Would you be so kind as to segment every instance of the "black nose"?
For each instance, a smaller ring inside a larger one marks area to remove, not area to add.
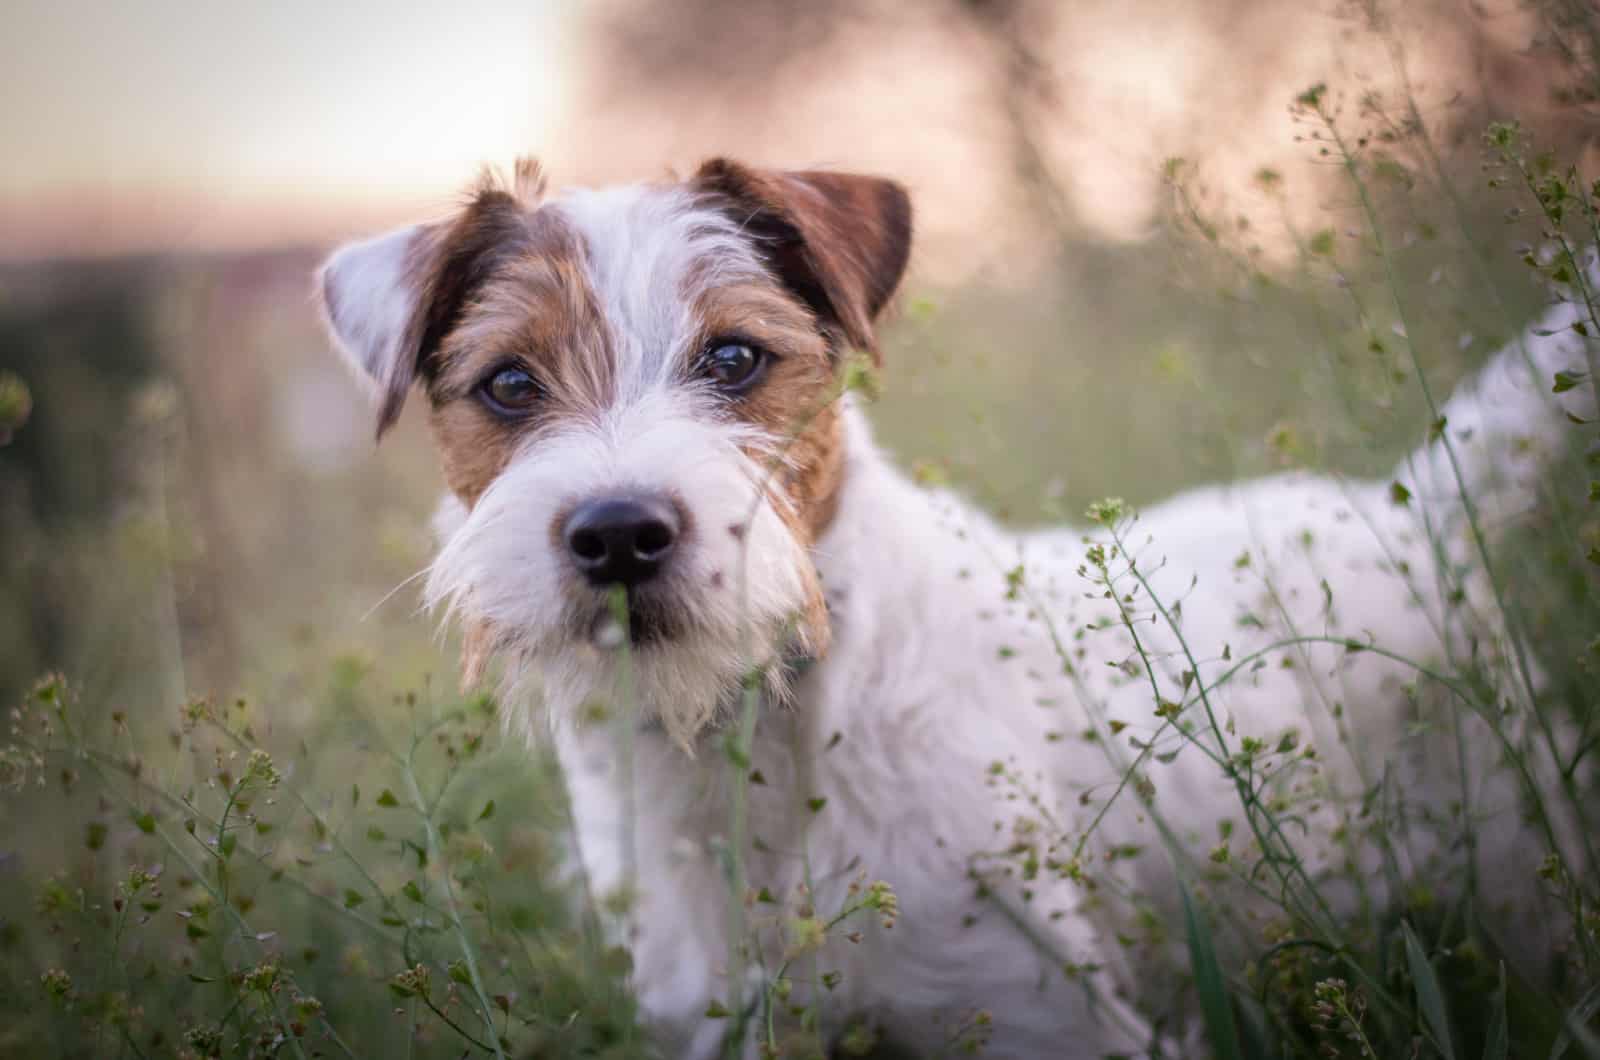
[[[646,581],[658,573],[674,549],[680,531],[680,522],[674,506],[664,498],[646,497],[605,497],[581,503],[568,517],[563,528],[563,536],[577,568],[595,585],[619,584],[630,588]]]

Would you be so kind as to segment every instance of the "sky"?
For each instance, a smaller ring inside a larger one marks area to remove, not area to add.
[[[851,0],[827,48],[794,56],[780,26],[759,29],[778,52],[753,69],[723,62],[733,42],[714,32],[740,21],[695,23],[659,0],[470,0],[446,4],[336,0],[5,0],[0,22],[0,259],[318,245],[447,211],[484,162],[507,167],[518,154],[537,153],[556,185],[658,177],[719,153],[774,166],[850,168],[899,178],[918,202],[921,259],[957,275],[1015,265],[1052,248],[1018,202],[1016,141],[1004,118],[1014,82],[993,43],[953,5],[941,19],[915,17],[901,0]],[[1298,225],[1326,224],[1326,182],[1287,105],[1307,85],[1328,80],[1348,122],[1362,123],[1361,101],[1395,81],[1397,58],[1343,0],[1074,0],[1050,6],[1026,42],[1047,64],[1048,113],[1035,125],[1036,147],[1076,225],[1104,239],[1137,240],[1150,233],[1171,193],[1164,180],[1168,158],[1195,161],[1204,185],[1242,212],[1276,214],[1284,203]],[[1505,0],[1392,0],[1397,42],[1424,111],[1446,124],[1461,89],[1489,86],[1521,106],[1549,95],[1523,3]],[[1254,179],[1263,167],[1285,174],[1283,198],[1263,201]],[[616,43],[642,36],[665,53],[656,67]],[[1500,39],[1499,62],[1485,65],[1482,39]]]
[[[245,243],[329,228],[329,214],[348,213],[354,229],[375,218],[445,201],[485,159],[506,160],[540,140],[561,106],[570,5],[474,0],[441,5],[293,0],[247,3],[186,0],[7,0],[0,25],[0,257],[74,241],[137,245],[159,228],[171,242],[210,246],[220,225]],[[181,214],[187,231],[170,230]]]

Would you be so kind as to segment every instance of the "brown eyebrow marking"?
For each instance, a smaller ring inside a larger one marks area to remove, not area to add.
[[[561,416],[596,417],[611,401],[615,390],[611,334],[588,278],[582,242],[568,222],[553,210],[537,210],[529,216],[527,231],[515,253],[508,254],[479,286],[442,343],[428,387],[432,408],[430,417],[448,486],[470,507],[501,471],[528,432]],[[488,374],[508,362],[526,369],[545,392],[530,416],[511,421],[494,415],[477,400],[473,392]]]
[[[738,336],[773,352],[764,377],[755,387],[727,406],[729,413],[759,428],[782,446],[785,465],[775,473],[775,483],[793,507],[793,518],[786,517],[807,543],[814,542],[834,517],[843,476],[845,451],[841,411],[833,392],[837,364],[813,313],[774,281],[757,280],[704,288],[694,296],[694,316],[700,322],[699,349],[717,337]],[[761,453],[756,459],[764,467],[771,456]]]

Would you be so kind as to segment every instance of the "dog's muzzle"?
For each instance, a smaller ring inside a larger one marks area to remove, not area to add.
[[[671,587],[661,585],[682,537],[684,518],[677,506],[664,496],[632,493],[605,495],[582,502],[566,516],[559,531],[570,563],[589,585],[603,593],[625,590],[627,602],[627,637],[637,646],[670,639],[679,631],[678,610],[672,604]],[[610,639],[616,620],[606,607],[592,621],[597,643]]]

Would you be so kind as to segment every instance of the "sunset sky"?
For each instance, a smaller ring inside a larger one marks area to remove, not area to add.
[[[186,251],[319,244],[445,210],[483,162],[506,167],[517,154],[537,153],[558,185],[656,177],[719,153],[775,165],[860,169],[900,178],[918,201],[922,256],[954,272],[1011,262],[1038,242],[1036,219],[1017,213],[1015,138],[1004,119],[1012,83],[993,41],[959,4],[933,19],[896,0],[856,0],[813,52],[763,23],[772,55],[732,76],[725,58],[745,45],[716,36],[738,20],[703,14],[704,24],[649,0],[466,0],[446,5],[298,0],[9,0],[0,17],[0,260],[151,250]],[[1161,176],[1169,157],[1193,160],[1207,188],[1225,193],[1241,211],[1279,213],[1254,190],[1262,166],[1284,173],[1287,200],[1303,224],[1325,224],[1324,176],[1288,114],[1288,103],[1309,84],[1326,80],[1359,122],[1357,101],[1395,84],[1396,58],[1341,0],[1088,0],[1049,7],[1027,44],[1050,63],[1036,144],[1076,225],[1107,239],[1138,239],[1148,234],[1169,192]],[[1391,5],[1407,73],[1426,113],[1445,125],[1462,90],[1494,89],[1529,116],[1549,93],[1528,46],[1536,27],[1516,0],[1484,0],[1467,20],[1454,0],[1409,0]],[[664,48],[652,67],[628,41]],[[1497,42],[1499,60],[1484,64],[1484,41]]]
[[[567,5],[474,0],[442,5],[284,0],[255,4],[162,0],[121,3],[86,0],[9,0],[0,25],[0,220],[0,254],[26,252],[30,243],[95,237],[98,217],[114,214],[127,242],[137,245],[152,224],[167,230],[180,202],[194,243],[210,245],[205,227],[223,223],[248,243],[295,221],[292,208],[301,203],[314,215],[346,206],[361,216],[382,216],[446,199],[484,159],[506,159],[540,139],[561,101]],[[307,223],[326,228],[325,217],[308,217]]]

